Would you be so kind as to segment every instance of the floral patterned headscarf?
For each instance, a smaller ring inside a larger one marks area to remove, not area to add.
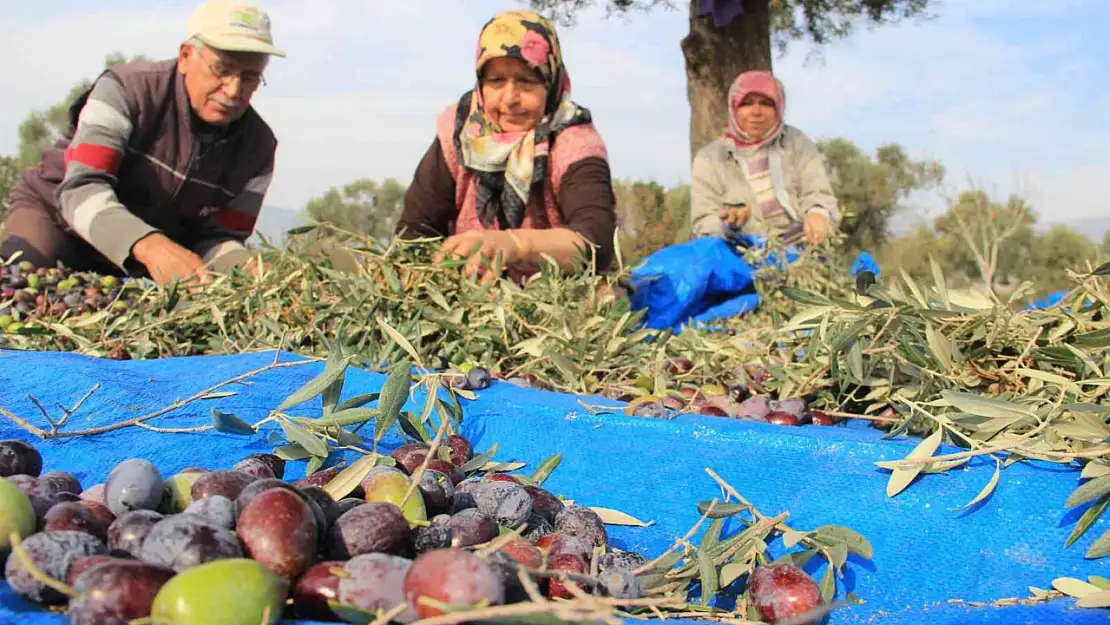
[[[568,127],[591,122],[589,111],[575,104],[570,97],[570,86],[555,28],[549,21],[533,11],[505,11],[494,16],[482,29],[477,47],[476,70],[479,84],[460,98],[455,127],[455,146],[463,165],[475,173],[477,180],[477,207],[479,218],[485,227],[517,228],[522,224],[533,184],[542,184],[547,178],[550,143],[559,132]],[[544,115],[534,129],[524,132],[504,132],[485,114],[481,93],[480,78],[483,67],[490,59],[511,56],[524,62],[541,76],[548,90],[548,95]]]
[[[728,94],[729,124],[725,131],[726,135],[739,147],[745,150],[756,149],[774,140],[784,129],[784,117],[786,102],[785,91],[781,82],[768,71],[749,71],[740,74],[731,86]],[[737,120],[737,109],[746,96],[753,93],[763,95],[774,103],[778,116],[777,124],[762,137],[751,137],[742,131]]]

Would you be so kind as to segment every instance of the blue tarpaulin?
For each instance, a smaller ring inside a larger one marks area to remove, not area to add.
[[[851,527],[869,539],[876,551],[871,563],[852,557],[838,596],[849,590],[865,602],[832,612],[831,625],[1070,624],[1106,622],[1107,611],[1075,608],[1070,598],[1032,606],[977,608],[966,603],[1029,596],[1029,587],[1049,588],[1054,577],[1110,576],[1106,560],[1085,560],[1084,551],[1110,524],[1101,520],[1069,550],[1062,546],[1085,508],[1070,510],[1063,505],[1079,478],[1077,470],[1035,461],[1005,467],[997,488],[987,501],[966,512],[955,509],[972,500],[993,475],[994,463],[974,461],[948,474],[926,475],[893,499],[884,494],[888,474],[873,463],[905,457],[915,440],[879,441],[881,433],[864,425],[794,428],[686,414],[669,421],[626,416],[620,412],[593,414],[575,397],[496,382],[465,407],[464,432],[480,451],[499,443],[498,460],[527,462],[526,473],[558,451],[564,457],[544,486],[583,505],[610,507],[655,524],[648,527],[609,526],[613,545],[650,556],[661,553],[697,521],[696,502],[720,496],[720,490],[704,471],[711,467],[766,514],[791,513],[788,522],[798,530],[833,524]],[[28,395],[49,407],[71,405],[99,383],[98,389],[64,427],[72,430],[104,425],[148,413],[274,360],[273,352],[141,361],[107,361],[71,354],[0,352],[0,406],[40,426],[45,424]],[[96,436],[35,442],[44,457],[44,468],[72,471],[86,487],[103,481],[114,464],[131,457],[150,458],[167,476],[188,466],[228,468],[245,455],[272,450],[264,435],[246,437],[213,432],[169,434],[130,428]],[[270,371],[226,389],[236,394],[199,401],[151,421],[151,425],[180,428],[207,424],[213,407],[252,422],[264,417],[292,392],[323,370],[323,362]],[[0,587],[0,622],[39,625],[67,623],[63,615],[49,614],[19,599],[4,585]],[[379,390],[385,376],[352,369],[343,390],[344,398]],[[27,432],[0,417],[0,438],[34,439]],[[318,399],[289,412],[307,417],[319,413]],[[303,476],[304,463],[289,463],[286,478]],[[602,398],[585,398],[585,404],[619,405]],[[423,399],[416,395],[407,408],[419,413]],[[401,442],[394,433],[382,445],[389,450]],[[781,555],[783,545],[775,543],[770,551]],[[282,361],[296,361],[295,355],[281,354]],[[344,460],[353,461],[358,455],[347,451]]]

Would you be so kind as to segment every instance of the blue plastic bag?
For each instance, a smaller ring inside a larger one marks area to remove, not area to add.
[[[1067,291],[1056,291],[1026,306],[1026,310],[1046,309],[1054,307],[1067,295]]]
[[[745,234],[727,238],[707,237],[666,247],[649,256],[642,265],[631,271],[630,302],[634,310],[646,310],[643,325],[652,329],[670,329],[677,333],[688,327],[707,328],[714,321],[742,315],[757,309],[761,301],[754,287],[754,275],[758,269],[768,266],[784,267],[797,261],[802,251],[796,246],[787,246],[782,260],[774,251],[754,266],[744,259],[737,247],[761,249],[766,242],[762,236]],[[869,253],[862,251],[851,266],[850,275],[854,276],[865,271],[871,272],[877,280],[881,273],[878,264]]]
[[[872,273],[876,279],[880,277],[881,273],[879,266],[870,253],[864,251],[859,254],[851,266],[849,271],[849,275],[854,277],[863,272],[868,271]]]
[[[711,307],[724,305],[729,296],[735,297],[753,286],[754,268],[739,255],[728,241],[715,237],[706,237],[664,248],[647,257],[642,265],[631,272],[630,302],[634,310],[647,309],[644,320],[644,326],[654,329],[677,329],[681,323],[707,312]]]

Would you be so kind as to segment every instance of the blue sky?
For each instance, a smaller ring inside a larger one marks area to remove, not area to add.
[[[868,30],[824,48],[815,60],[811,44],[796,44],[774,65],[788,92],[787,120],[814,137],[845,136],[869,151],[887,141],[902,143],[914,158],[939,158],[949,170],[947,195],[977,184],[1000,196],[1015,192],[1026,195],[1045,221],[1103,216],[1110,193],[1110,84],[1106,62],[1110,46],[1100,32],[1110,20],[1110,2],[1101,0],[949,0],[934,5],[934,19]],[[517,0],[404,0],[271,0],[258,2],[272,13],[276,42],[290,53],[288,59],[275,59],[267,75],[269,84],[253,101],[279,136],[278,169],[268,204],[298,209],[312,196],[361,176],[410,180],[415,165],[433,137],[435,115],[472,85],[472,50],[481,24],[496,10],[521,6]],[[686,30],[686,10],[661,10],[624,19],[590,11],[575,26],[560,31],[577,101],[591,109],[609,147],[614,174],[623,178],[653,178],[669,185],[689,178],[688,108],[679,42]],[[50,106],[78,79],[95,75],[105,55],[114,50],[163,58],[173,56],[195,2],[166,1],[106,0],[95,3],[41,0],[31,3],[5,3],[0,29],[0,152],[16,149],[16,128],[30,108]],[[918,198],[918,211],[932,210],[942,202],[940,193]]]

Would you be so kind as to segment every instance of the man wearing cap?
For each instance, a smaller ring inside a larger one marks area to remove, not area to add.
[[[188,37],[173,60],[119,64],[105,71],[70,108],[70,130],[45,156],[37,168],[27,170],[8,196],[11,206],[0,248],[4,261],[17,252],[36,266],[53,266],[59,261],[75,270],[149,277],[160,284],[193,278],[206,281],[210,270],[225,271],[249,258],[244,242],[252,233],[273,173],[276,137],[250,104],[271,56],[286,56],[273,45],[268,14],[252,4],[227,0],[209,0],[197,9],[190,20]]]

